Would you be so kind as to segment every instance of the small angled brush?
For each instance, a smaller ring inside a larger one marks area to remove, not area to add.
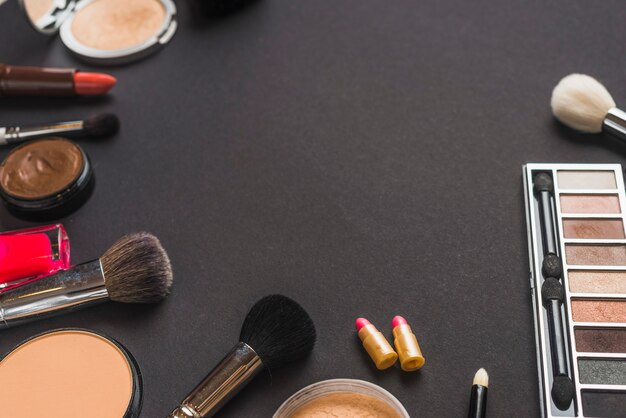
[[[553,90],[551,101],[551,105],[554,116],[560,121],[571,128],[586,133],[594,133],[607,132],[626,142],[626,113],[618,108],[611,95],[603,85],[592,77],[582,74],[570,74],[562,79]]]
[[[157,303],[169,294],[173,279],[170,262],[167,254],[156,237],[146,232],[141,232],[122,237],[99,259],[84,263],[42,278],[23,284],[0,293],[0,329],[57,314],[109,300],[126,303]]]
[[[211,417],[259,373],[264,368],[273,369],[298,360],[304,357],[313,349],[316,338],[315,326],[308,314],[298,303],[287,297],[280,295],[270,295],[259,300],[252,308],[243,323],[240,335],[240,341],[174,411],[167,418],[204,418]]]
[[[119,130],[119,119],[115,114],[109,113],[103,113],[91,116],[83,120],[56,123],[48,125],[28,127],[0,127],[0,145],[13,144],[18,143],[37,138],[59,135],[70,136],[106,137],[113,135]]]

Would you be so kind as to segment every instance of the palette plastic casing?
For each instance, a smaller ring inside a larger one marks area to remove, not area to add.
[[[564,417],[626,417],[626,229],[626,198],[621,164],[536,164],[526,164],[523,169],[530,264],[530,282],[533,304],[542,413],[543,418]],[[565,300],[562,306],[562,314],[569,372],[575,387],[575,395],[572,403],[564,410],[557,408],[551,396],[553,377],[552,354],[546,310],[542,302],[541,288],[544,281],[542,266],[544,255],[541,229],[539,204],[533,188],[534,177],[541,172],[552,176],[554,187],[551,200],[557,247],[563,266],[563,273],[560,279],[565,291]]]

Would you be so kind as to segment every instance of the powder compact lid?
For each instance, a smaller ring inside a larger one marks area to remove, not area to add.
[[[142,401],[142,380],[138,365],[130,353],[118,342],[106,336],[84,329],[58,329],[35,336],[20,344],[0,360],[0,381],[4,383],[0,395],[2,417],[85,418],[138,418]]]
[[[41,33],[51,35],[59,32],[63,43],[74,53],[85,61],[98,64],[119,64],[134,61],[152,53],[171,40],[177,28],[176,7],[172,0],[18,0],[32,26]]]
[[[67,139],[54,137],[50,137],[24,143],[11,150],[0,166],[0,196],[10,212],[19,217],[36,220],[57,219],[70,213],[82,205],[89,197],[94,187],[95,181],[89,158],[79,145]]]

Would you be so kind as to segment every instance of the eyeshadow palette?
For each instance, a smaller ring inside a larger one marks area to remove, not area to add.
[[[626,417],[626,200],[621,164],[526,164],[523,171],[529,244],[530,278],[533,301],[542,412],[543,418],[562,417]]]

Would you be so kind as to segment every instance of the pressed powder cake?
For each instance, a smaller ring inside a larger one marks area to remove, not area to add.
[[[337,393],[333,393],[316,398],[302,406],[291,415],[290,418],[333,418],[337,417],[348,418],[400,418],[400,415],[390,406],[384,402],[374,397],[362,394],[347,392],[341,392]]]
[[[158,0],[95,0],[77,12],[72,23],[72,34],[82,44],[91,48],[103,50],[119,50],[133,47],[141,44],[156,34],[166,18],[166,10]]]

